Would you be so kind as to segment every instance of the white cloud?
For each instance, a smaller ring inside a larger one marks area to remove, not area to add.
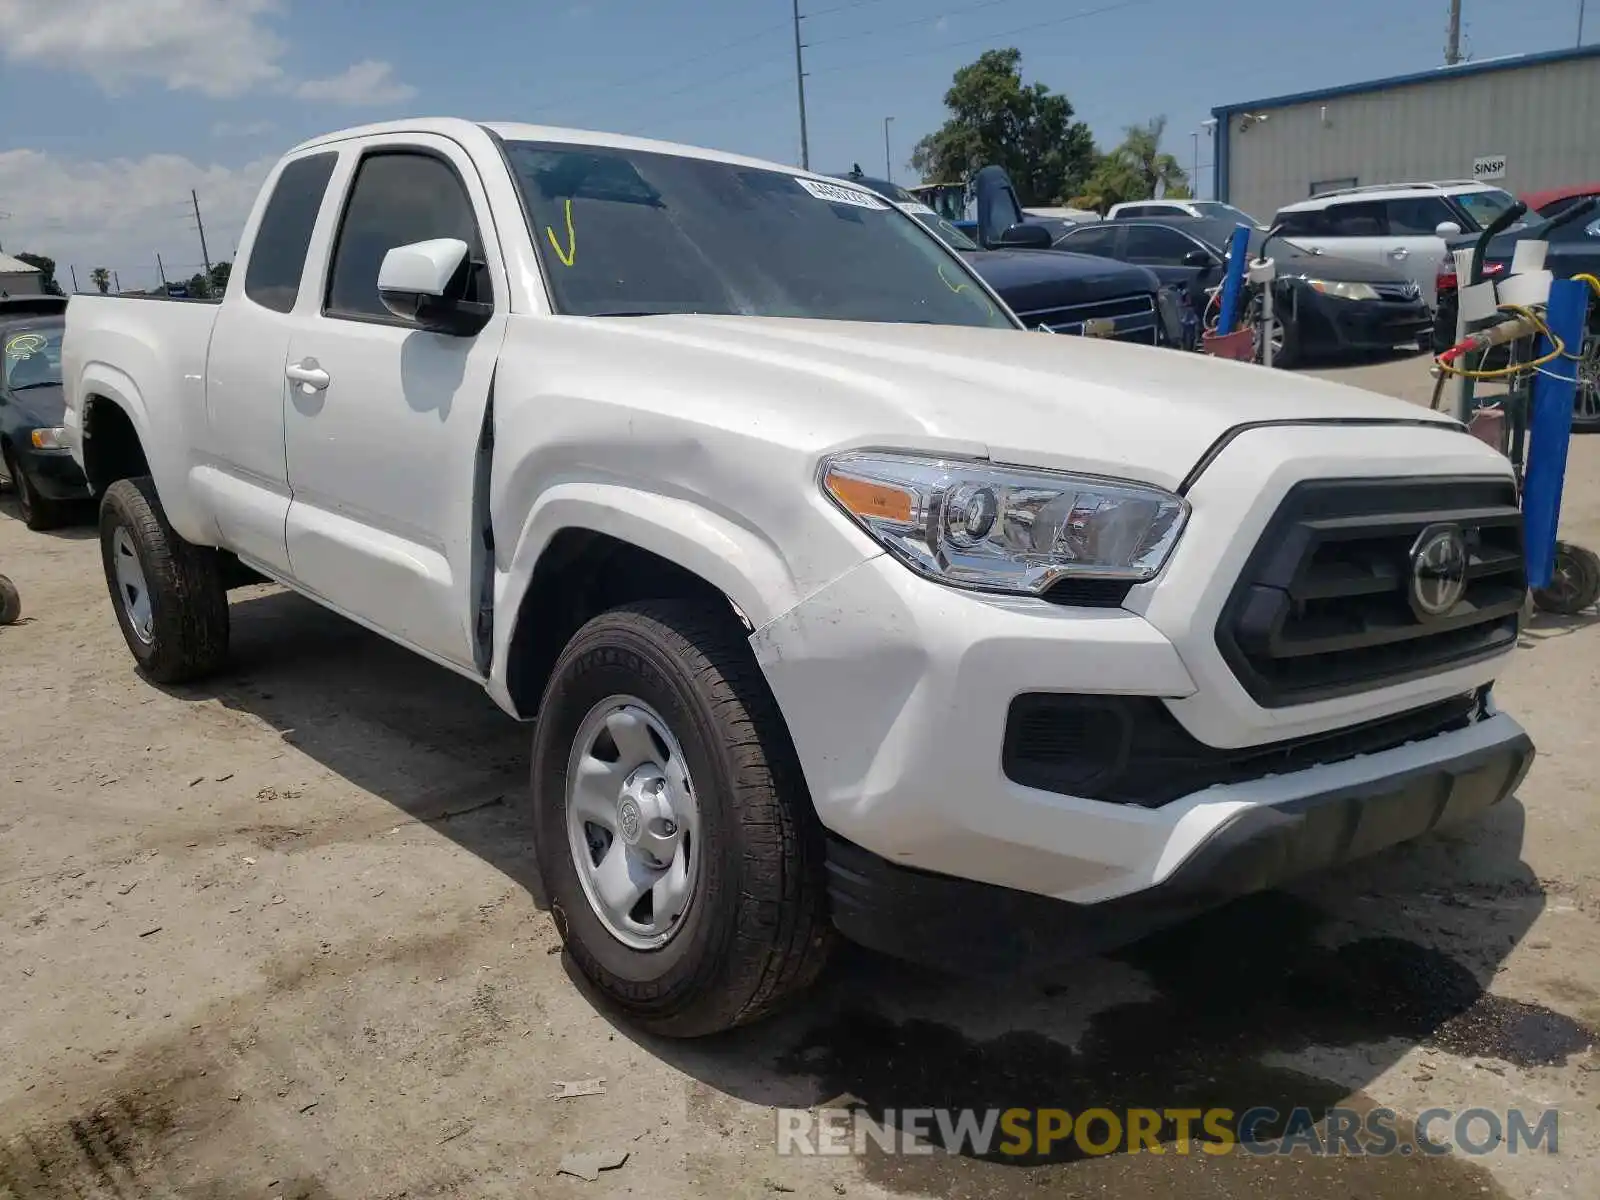
[[[294,86],[293,93],[298,99],[356,106],[393,104],[409,99],[417,93],[415,88],[394,78],[392,65],[384,61],[364,60],[351,66],[339,74],[325,79],[303,81]]]
[[[254,197],[276,158],[264,158],[239,168],[200,164],[177,154],[153,154],[137,159],[86,162],[35,150],[0,151],[0,192],[13,216],[0,227],[8,252],[29,251],[57,259],[59,280],[70,289],[69,265],[76,265],[80,284],[87,289],[89,270],[102,265],[119,272],[123,288],[151,287],[157,282],[156,253],[161,253],[170,277],[186,277],[199,268],[200,248],[188,202],[191,187],[198,192],[212,262],[230,258]]]
[[[196,90],[215,97],[237,96],[282,78],[278,61],[288,45],[260,20],[281,12],[281,0],[0,0],[0,50],[9,61],[78,71],[90,75],[109,91],[120,91],[139,81],[156,80],[173,90]]]
[[[171,90],[196,91],[219,99],[268,90],[288,93],[303,100],[355,105],[393,103],[411,98],[417,90],[394,77],[391,63],[365,59],[326,79],[297,80],[286,75],[281,62],[290,44],[270,27],[270,20],[286,15],[287,0],[0,0],[0,54],[10,63],[74,71],[91,77],[107,92],[122,93],[138,83],[156,81]]]

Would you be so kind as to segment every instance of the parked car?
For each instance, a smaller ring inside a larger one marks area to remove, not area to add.
[[[1404,272],[1414,281],[1431,309],[1436,306],[1435,281],[1446,251],[1446,240],[1461,234],[1481,232],[1516,201],[1502,189],[1471,181],[1448,182],[1364,186],[1327,192],[1280,209],[1271,223],[1302,246],[1346,257],[1384,263]]]
[[[908,213],[961,254],[1030,329],[1116,339],[1150,345],[1183,343],[1182,313],[1175,304],[1160,304],[1161,281],[1150,271],[1080,255],[1052,253],[1044,250],[981,249],[947,220],[906,190],[890,182],[852,173],[836,177],[870,189]]]
[[[226,659],[228,565],[238,561],[481,685],[509,714],[532,722],[532,787],[516,797],[557,929],[577,970],[635,1022],[664,1035],[702,1035],[754,1019],[805,987],[824,965],[833,928],[872,947],[952,967],[1037,967],[1059,953],[1110,946],[1222,901],[1476,815],[1515,791],[1535,751],[1490,690],[1514,650],[1526,588],[1515,480],[1506,459],[1441,415],[1348,387],[1215,360],[1026,332],[961,256],[873,192],[792,167],[641,139],[523,125],[420,119],[349,130],[301,144],[267,174],[221,304],[75,295],[67,316],[65,428],[101,502],[100,547],[117,622],[142,672],[165,684],[205,676]]]
[[[1538,221],[1499,235],[1490,242],[1483,260],[1485,278],[1503,278],[1510,266],[1517,242],[1524,240],[1548,240],[1545,265],[1556,279],[1568,279],[1583,273],[1600,277],[1600,206],[1585,215],[1547,231],[1548,220]],[[1577,367],[1578,388],[1574,401],[1573,430],[1577,432],[1600,432],[1600,303],[1591,300],[1588,329]],[[1436,354],[1455,343],[1458,312],[1458,282],[1452,257],[1447,256],[1438,276],[1437,287],[1439,299],[1432,340]],[[1465,236],[1452,239],[1449,249],[1472,249],[1478,238]],[[1486,360],[1491,367],[1507,360],[1503,352]]]
[[[1523,194],[1522,198],[1530,213],[1545,219],[1553,218],[1583,199],[1600,196],[1600,182],[1585,183]]]
[[[1218,219],[1263,229],[1258,219],[1240,209],[1220,201],[1164,199],[1124,202],[1112,205],[1106,213],[1106,219],[1186,217],[1204,219]]]
[[[1252,229],[1249,242],[1251,257],[1260,257],[1264,245],[1278,268],[1274,289],[1274,364],[1287,367],[1306,356],[1392,348],[1399,345],[1429,342],[1433,320],[1415,285],[1403,273],[1375,263],[1310,252],[1280,235],[1268,241],[1266,232]],[[1232,220],[1177,218],[1108,221],[1070,233],[1057,246],[1105,256],[1154,269],[1166,282],[1181,281],[1191,301],[1203,310],[1205,291],[1222,283],[1230,241],[1238,224]]]
[[[61,425],[64,411],[61,383],[61,342],[67,301],[63,297],[31,296],[0,298],[0,467],[5,483],[15,491],[20,514],[30,530],[52,529],[70,519],[90,496],[83,473],[72,460]]]

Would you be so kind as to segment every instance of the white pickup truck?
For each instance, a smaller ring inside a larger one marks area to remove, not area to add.
[[[1439,415],[1330,383],[1172,352],[1025,332],[976,275],[914,220],[868,192],[796,169],[688,147],[542,127],[432,119],[339,132],[294,148],[266,180],[221,305],[75,296],[67,313],[65,438],[101,500],[102,557],[117,620],[143,672],[162,683],[195,679],[225,663],[229,585],[247,567],[483,685],[508,714],[534,723],[527,814],[554,919],[574,961],[603,993],[652,1030],[693,1036],[752,1020],[813,979],[836,932],[908,958],[996,970],[1106,946],[1206,906],[1408,839],[1510,795],[1534,757],[1530,739],[1489,693],[1516,641],[1525,585],[1516,491],[1507,461]]]

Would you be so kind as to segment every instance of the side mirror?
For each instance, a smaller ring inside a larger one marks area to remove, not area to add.
[[[1050,249],[1053,245],[1053,238],[1049,228],[1043,225],[1025,222],[1013,225],[1004,232],[999,240],[999,246],[1011,248]]]
[[[1195,268],[1208,268],[1214,264],[1214,257],[1203,249],[1195,249],[1188,252],[1183,256],[1182,265]]]
[[[1456,222],[1447,220],[1439,223],[1436,227],[1436,235],[1447,238],[1460,235],[1463,232],[1461,226]]]
[[[473,266],[468,245],[459,239],[436,239],[391,248],[385,255],[378,274],[378,291],[383,304],[391,313],[426,330],[456,336],[471,336],[483,328],[492,312],[490,305],[466,300],[467,286]]]

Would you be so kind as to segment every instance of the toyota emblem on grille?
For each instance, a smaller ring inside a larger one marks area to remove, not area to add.
[[[1423,620],[1439,618],[1450,612],[1462,598],[1466,590],[1468,559],[1466,540],[1460,527],[1452,524],[1435,524],[1421,530],[1410,552],[1409,601],[1416,615]]]

